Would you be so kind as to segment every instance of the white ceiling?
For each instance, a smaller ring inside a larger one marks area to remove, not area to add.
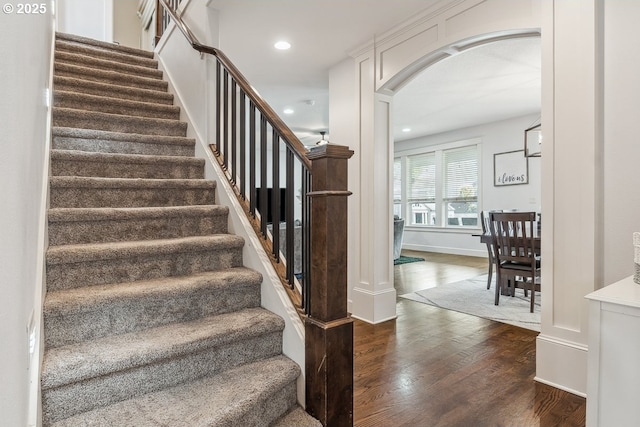
[[[479,46],[443,60],[427,68],[394,95],[395,140],[402,140],[505,119],[539,112],[541,100],[541,62],[539,37],[508,39]],[[402,128],[410,128],[411,132],[403,133]]]
[[[328,73],[330,68],[348,57],[348,52],[361,46],[427,9],[445,0],[211,0],[208,5],[220,11],[220,47],[305,144],[311,144],[319,139],[319,132],[328,130]],[[394,99],[396,127],[394,132],[396,141],[539,111],[540,99],[540,62],[539,39],[515,39],[481,46],[434,64],[398,92]],[[293,44],[290,50],[278,51],[272,45],[283,38]],[[295,112],[289,115],[282,113],[285,108],[292,108]],[[407,135],[400,130],[408,126],[413,130]]]

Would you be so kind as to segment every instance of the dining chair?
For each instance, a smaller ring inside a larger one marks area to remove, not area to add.
[[[526,293],[531,290],[530,305],[530,312],[534,312],[535,292],[540,290],[540,259],[535,242],[534,225],[536,218],[535,212],[490,212],[490,227],[492,238],[492,243],[496,264],[497,276],[495,298],[495,305],[499,305],[499,298],[504,285],[510,286],[511,295],[515,295],[515,289],[521,287]]]
[[[493,246],[491,242],[486,243],[487,248],[489,265],[488,270],[487,289],[490,289],[492,280],[493,272],[495,261],[495,257],[493,253]],[[490,233],[490,212],[502,212],[502,210],[492,210],[494,211],[483,210],[480,215],[481,217],[482,233],[486,234]]]

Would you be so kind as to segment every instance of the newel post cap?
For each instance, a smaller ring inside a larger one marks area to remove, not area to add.
[[[350,151],[349,147],[340,145],[332,144],[324,144],[326,145],[317,146],[310,149],[306,154],[308,159],[311,160],[330,157],[330,158],[347,159],[351,158],[355,152],[351,150]]]

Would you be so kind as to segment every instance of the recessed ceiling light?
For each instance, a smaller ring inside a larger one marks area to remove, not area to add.
[[[290,108],[287,108],[283,110],[283,113],[286,114],[293,114],[294,112],[294,110]]]
[[[273,46],[277,49],[282,50],[286,50],[290,48],[291,46],[292,45],[288,42],[284,41],[279,41]]]
[[[411,128],[403,128],[402,131],[403,132],[407,133],[411,131]]]

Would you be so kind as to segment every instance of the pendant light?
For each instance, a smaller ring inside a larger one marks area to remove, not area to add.
[[[325,139],[325,133],[327,133],[323,131],[319,133],[321,134],[321,140],[317,142],[316,143],[317,146],[327,145],[329,142],[329,141]]]

